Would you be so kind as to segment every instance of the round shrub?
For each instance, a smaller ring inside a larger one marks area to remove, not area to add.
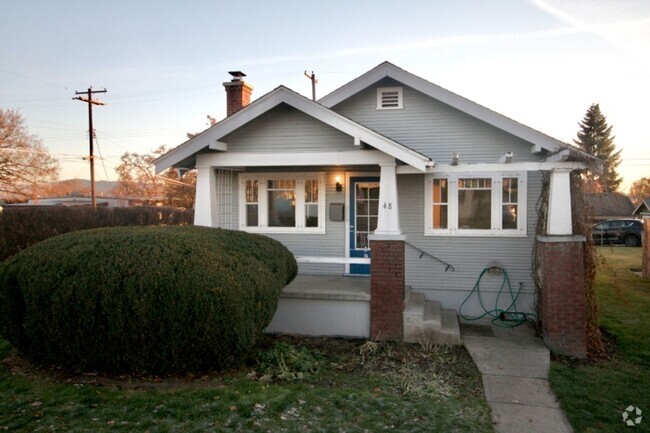
[[[274,314],[282,288],[295,277],[298,268],[293,255],[280,243],[267,237],[235,231],[192,226],[188,227],[114,227],[68,233],[41,242],[21,252],[0,265],[0,333],[33,361],[58,365],[70,370],[117,372],[169,373],[228,367],[238,362],[249,353]]]

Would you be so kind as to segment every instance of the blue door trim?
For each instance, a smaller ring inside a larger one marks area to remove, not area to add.
[[[349,223],[348,227],[349,247],[349,257],[371,257],[370,249],[355,249],[356,241],[355,243],[356,232],[355,228],[356,222],[356,208],[355,204],[356,194],[356,183],[374,182],[379,183],[379,176],[352,176],[349,180],[349,185],[348,189],[349,193],[348,201],[349,211]],[[366,264],[349,264],[349,273],[356,275],[370,275],[370,265]]]

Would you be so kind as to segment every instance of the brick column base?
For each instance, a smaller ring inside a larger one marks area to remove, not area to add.
[[[541,313],[542,328],[544,341],[553,350],[561,354],[580,358],[584,358],[587,354],[586,337],[586,320],[584,262],[584,236],[538,236],[538,242],[540,257],[540,267],[542,286],[539,302]]]
[[[404,240],[370,240],[370,246],[372,252],[371,269],[370,335],[372,339],[385,340],[403,340],[403,317],[405,286]]]

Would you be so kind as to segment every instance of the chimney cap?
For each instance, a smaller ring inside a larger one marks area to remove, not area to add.
[[[229,71],[229,73],[233,78],[232,82],[233,81],[241,81],[244,76],[245,78],[246,74],[240,71]]]

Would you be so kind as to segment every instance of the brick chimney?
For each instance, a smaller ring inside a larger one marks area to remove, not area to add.
[[[230,71],[229,74],[233,77],[231,81],[223,83],[227,94],[227,116],[230,116],[250,104],[250,99],[253,87],[243,81],[243,77],[247,75],[240,71]]]

